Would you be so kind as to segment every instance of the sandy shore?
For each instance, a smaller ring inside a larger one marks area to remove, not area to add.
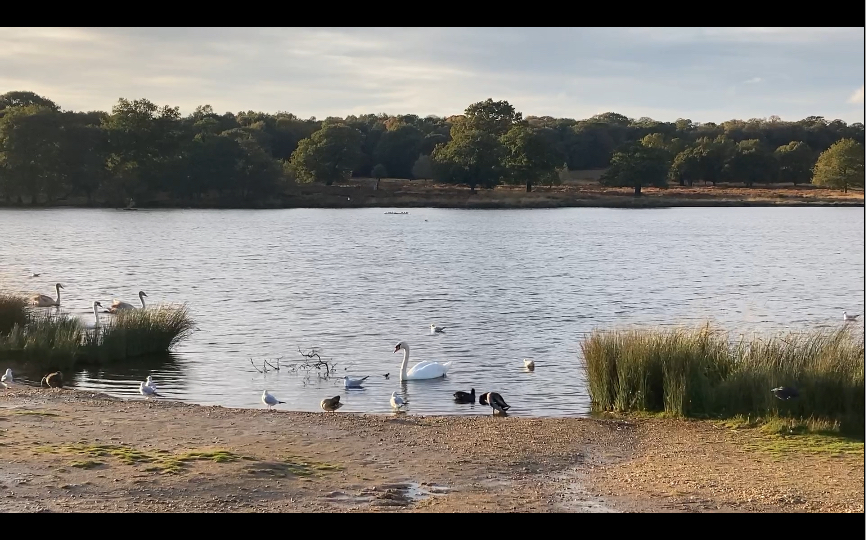
[[[864,512],[864,467],[863,444],[812,452],[778,450],[753,430],[736,430],[711,422],[652,419],[639,420],[545,419],[485,417],[435,417],[306,413],[194,406],[165,400],[126,401],[80,391],[15,386],[0,393],[0,509],[8,512],[71,511],[150,512],[326,511],[545,512],[637,511]]]

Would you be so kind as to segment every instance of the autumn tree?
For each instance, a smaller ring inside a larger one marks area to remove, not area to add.
[[[835,143],[820,155],[813,169],[813,184],[841,189],[845,192],[851,187],[864,188],[864,150],[862,145],[851,139],[844,139]]]
[[[317,182],[328,185],[349,179],[353,170],[359,163],[361,156],[361,133],[356,129],[341,123],[331,123],[325,125],[309,137],[300,141],[297,148],[291,156],[291,163],[299,182]]]

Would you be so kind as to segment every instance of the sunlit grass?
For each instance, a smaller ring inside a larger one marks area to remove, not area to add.
[[[96,331],[87,334],[85,341],[85,349],[87,357],[100,361],[109,361],[135,357],[169,351],[186,338],[196,329],[186,306],[127,310],[118,313],[112,322]]]
[[[862,434],[864,429],[864,349],[862,336],[856,335],[849,327],[828,331],[819,331],[731,341],[726,334],[706,326],[694,329],[637,329],[607,332],[594,331],[582,343],[583,361],[594,409],[611,411],[660,411],[677,416],[716,416],[757,415],[766,417],[805,418],[836,423],[841,432]],[[785,401],[776,399],[769,390],[778,386],[792,386],[799,390],[800,398]]]

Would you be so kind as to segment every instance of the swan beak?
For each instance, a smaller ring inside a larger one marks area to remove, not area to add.
[[[398,352],[400,349],[400,347],[398,346],[396,347],[395,348],[394,353]]]

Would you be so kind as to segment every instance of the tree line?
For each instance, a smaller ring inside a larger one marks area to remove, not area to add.
[[[164,192],[179,202],[192,201],[213,194],[248,201],[278,196],[295,183],[314,182],[330,185],[353,177],[422,179],[486,188],[505,183],[525,186],[527,191],[540,184],[559,184],[569,170],[608,169],[601,181],[606,184],[632,186],[639,195],[641,186],[727,182],[760,183],[822,183],[841,187],[862,186],[863,124],[813,117],[786,123],[777,117],[699,124],[685,118],[666,123],[648,118],[631,119],[616,113],[603,113],[584,120],[521,115],[509,102],[488,100],[472,104],[461,114],[448,117],[375,114],[305,120],[285,111],[274,114],[253,111],[217,114],[210,105],[199,106],[189,116],[181,116],[178,107],[159,106],[146,99],[119,99],[111,111],[65,112],[55,102],[31,92],[17,91],[0,95],[0,197],[9,202],[49,202],[72,195],[115,202]]]

